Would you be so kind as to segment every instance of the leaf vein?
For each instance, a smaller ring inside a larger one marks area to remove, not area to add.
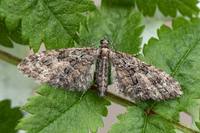
[[[43,3],[44,7],[47,7],[45,8],[49,11],[50,15],[51,13],[54,18],[58,23],[64,30],[65,31],[66,31],[62,24],[60,22],[56,17],[51,11],[48,7],[43,0],[40,1]]]
[[[188,56],[191,50],[194,46],[199,38],[198,39],[194,41],[194,42],[187,51],[183,57],[179,62],[177,67],[176,67],[174,71],[171,75],[173,78],[176,72],[177,72],[180,67],[180,66],[185,58]]]
[[[42,131],[43,129],[47,127],[55,121],[59,119],[62,115],[66,113],[71,109],[81,102],[81,100],[82,102],[84,98],[85,100],[85,96],[87,95],[84,96],[79,100],[71,107],[66,109],[63,114],[62,112],[61,115],[55,119],[55,120],[51,122],[40,130],[38,132]],[[87,92],[86,91],[86,93],[87,93]]]
[[[147,123],[148,116],[146,114],[146,118],[144,123],[144,127],[143,128],[142,133],[145,133],[145,131]]]

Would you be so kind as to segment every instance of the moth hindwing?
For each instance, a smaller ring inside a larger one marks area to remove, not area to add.
[[[18,69],[26,76],[35,78],[37,82],[43,83],[47,83],[52,86],[58,88],[64,88],[68,90],[76,91],[86,91],[91,84],[95,70],[95,61],[97,60],[96,78],[97,84],[97,88],[99,92],[99,96],[104,96],[107,90],[108,84],[108,80],[109,62],[111,62],[112,74],[111,72],[112,78],[117,84],[116,90],[124,95],[129,97],[134,100],[140,100],[138,99],[146,100],[151,99],[156,101],[178,97],[182,94],[182,90],[178,82],[168,74],[161,70],[140,60],[136,58],[131,55],[114,50],[109,47],[109,42],[106,37],[101,40],[99,48],[94,48],[94,44],[87,41],[85,42],[92,44],[93,47],[78,47],[45,51],[31,55],[27,57],[18,65]]]

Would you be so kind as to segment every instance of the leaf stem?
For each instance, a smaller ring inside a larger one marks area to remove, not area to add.
[[[165,116],[161,114],[157,113],[157,115],[161,115],[162,116],[166,119],[170,121],[172,125],[173,124],[175,127],[175,128],[183,132],[184,133],[200,133],[200,131],[193,129],[181,123],[176,121],[171,118]]]
[[[179,122],[177,122],[171,119],[171,123],[179,130],[185,133],[189,133],[187,132],[192,133],[200,133],[200,131],[190,128],[187,126]]]
[[[135,106],[137,105],[133,102],[123,98],[112,93],[107,91],[105,97],[107,99],[110,101],[111,101],[122,106],[127,107],[131,106]]]
[[[125,107],[133,106],[137,106],[137,104],[133,102],[123,98],[112,93],[107,91],[106,94],[105,98],[115,103]],[[172,123],[175,127],[177,129],[185,133],[200,133],[200,131],[193,129],[179,122],[174,121],[172,118],[169,118],[160,114],[156,112],[154,112],[158,115],[161,115],[162,116],[168,120],[171,121],[171,125]]]
[[[0,59],[5,61],[16,66],[20,63],[22,59],[21,59],[10,54],[0,50]]]

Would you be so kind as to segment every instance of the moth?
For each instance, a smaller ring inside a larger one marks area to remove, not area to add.
[[[109,66],[111,63],[111,77],[114,82],[117,83],[117,92],[121,93],[129,97],[134,100],[156,100],[156,101],[178,97],[183,94],[182,90],[179,84],[175,79],[165,72],[130,55],[116,50],[111,50],[115,47],[110,48],[110,43],[106,37],[100,41],[101,46],[100,44],[99,48],[94,48],[94,44],[91,43],[81,38],[78,33],[79,38],[88,43],[93,45],[90,47],[76,47],[63,49],[59,49],[40,52],[29,56],[22,60],[18,66],[19,71],[20,71],[26,76],[35,78],[36,81],[42,83],[47,83],[52,86],[56,88],[61,88],[66,89],[70,91],[86,91],[90,86],[93,80],[94,76],[94,72],[96,71],[96,80],[98,92],[100,97],[104,96],[107,90],[108,84],[108,78]],[[97,67],[95,70],[96,62],[97,60]]]

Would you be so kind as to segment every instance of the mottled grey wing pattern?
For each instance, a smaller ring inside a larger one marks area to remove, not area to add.
[[[180,87],[179,83],[168,74],[165,72],[159,69],[140,60],[128,54],[123,53],[118,51],[110,51],[110,58],[112,65],[112,76],[113,80],[115,80],[117,84],[117,91],[122,92],[125,96],[129,96],[131,99],[136,100],[142,99],[145,100],[150,99],[159,101],[160,100],[171,98],[179,97],[182,93],[181,87]]]
[[[27,57],[18,65],[18,69],[25,75],[35,78],[37,82],[43,83],[47,83],[52,86],[57,88],[65,88],[71,90],[77,90],[86,91],[89,86],[90,86],[92,81],[93,81],[93,77],[95,69],[95,61],[98,55],[98,49],[96,49],[92,47],[83,47],[79,48],[75,47],[77,48],[71,48],[45,51],[31,55]]]

